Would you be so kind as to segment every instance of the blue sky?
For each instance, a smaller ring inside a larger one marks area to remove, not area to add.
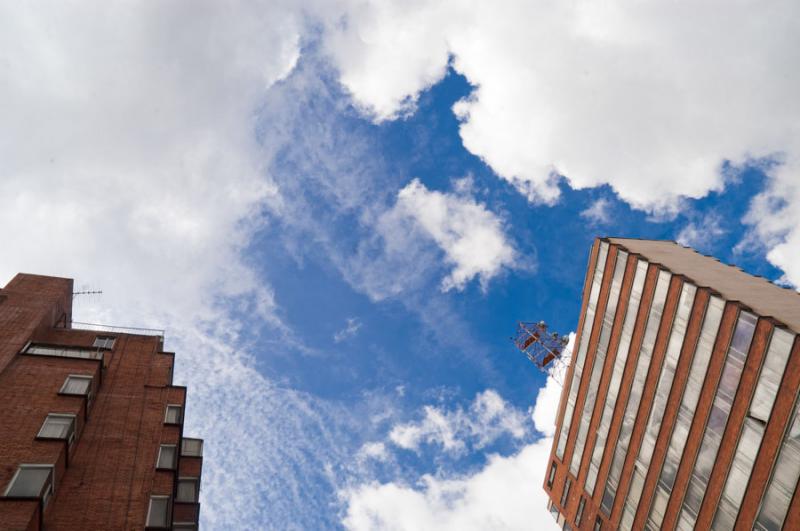
[[[552,524],[541,487],[560,389],[513,348],[509,339],[518,320],[544,320],[563,334],[575,331],[589,247],[597,235],[674,239],[783,284],[800,283],[800,194],[796,56],[796,5],[776,1],[766,36],[746,4],[719,13],[711,2],[688,7],[657,3],[628,9],[617,5],[504,2],[491,9],[480,3],[329,3],[167,4],[94,14],[88,6],[0,7],[1,101],[8,104],[0,139],[5,168],[0,193],[11,200],[0,214],[0,228],[8,255],[0,274],[6,280],[19,270],[70,277],[105,294],[76,302],[76,320],[168,328],[168,347],[177,352],[176,380],[189,386],[186,433],[207,439],[202,495],[203,527],[210,529],[539,529]]]

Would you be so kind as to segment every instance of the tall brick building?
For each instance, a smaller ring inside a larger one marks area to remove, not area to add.
[[[0,291],[0,500],[0,530],[88,530],[197,529],[199,509],[198,499],[202,464],[202,440],[183,437],[186,387],[172,385],[173,353],[163,352],[163,336],[140,333],[102,332],[73,328],[71,317],[73,280],[20,273]]]
[[[553,447],[544,487],[549,496],[550,511],[564,529],[800,529],[800,495],[795,491],[800,477],[800,345],[800,295],[672,242],[608,238],[594,242],[586,278],[576,347],[564,384]]]

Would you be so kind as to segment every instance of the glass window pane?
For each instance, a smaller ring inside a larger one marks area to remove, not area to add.
[[[86,395],[90,389],[92,377],[76,376],[68,376],[61,390],[62,393],[80,395]]]
[[[169,523],[168,521],[169,505],[169,497],[160,497],[153,496],[150,500],[147,522],[147,526],[158,527],[167,527]]]
[[[36,467],[29,467],[20,467],[11,484],[6,492],[5,496],[32,497],[38,497],[43,494],[43,490],[45,486],[50,480],[52,471],[52,467],[48,466]]]
[[[199,457],[202,456],[202,451],[203,441],[200,439],[196,439],[184,438],[182,444],[182,455],[191,456],[195,456]],[[550,483],[552,483],[552,476],[555,472],[555,467],[553,467],[551,471],[551,476]]]
[[[175,451],[176,447],[172,445],[161,445],[158,459],[157,464],[157,468],[162,468],[173,469],[175,466]]]
[[[180,479],[178,484],[177,495],[177,500],[185,502],[195,502],[197,499],[197,482],[193,479]]]
[[[181,406],[175,405],[168,405],[166,409],[165,420],[166,423],[179,424],[181,420]]]
[[[71,433],[74,420],[74,417],[68,416],[64,416],[48,415],[38,435],[40,437],[66,439],[69,435]]]

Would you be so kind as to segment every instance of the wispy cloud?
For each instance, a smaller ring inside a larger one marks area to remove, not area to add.
[[[597,225],[608,223],[610,219],[609,215],[609,211],[611,207],[611,202],[605,198],[599,198],[588,207],[580,213],[580,216]]]
[[[720,217],[712,212],[704,215],[698,219],[688,223],[681,229],[676,238],[678,243],[703,251],[708,251],[713,246],[716,239],[724,235],[725,231],[722,227]]]
[[[335,343],[339,343],[349,338],[354,337],[358,333],[361,328],[363,324],[357,317],[351,318],[346,318],[346,326],[342,329],[338,331],[333,335],[333,339]]]

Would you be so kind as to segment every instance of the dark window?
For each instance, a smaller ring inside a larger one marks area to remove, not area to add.
[[[576,525],[580,525],[584,509],[586,499],[582,497],[580,500],[578,508],[576,515],[575,520]]]
[[[602,520],[600,516],[597,516],[594,527],[594,531],[601,531],[602,527]]]
[[[170,522],[170,510],[171,501],[169,496],[162,496],[152,495],[150,500],[146,522],[146,527],[167,528]]]
[[[550,472],[549,472],[547,484],[548,488],[551,488],[553,484],[555,476],[556,470],[556,461],[553,461],[551,465]]]
[[[568,477],[567,479],[562,494],[561,501],[561,505],[562,509],[565,509],[568,499],[568,497],[571,485],[571,481]]]

